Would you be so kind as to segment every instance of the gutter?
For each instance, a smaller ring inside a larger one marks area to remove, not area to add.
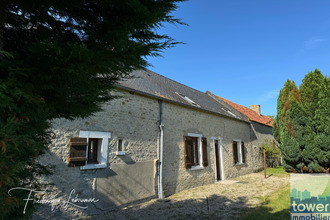
[[[163,101],[161,100],[159,100],[159,124],[160,134],[159,151],[159,176],[158,193],[158,197],[159,199],[163,199],[163,142],[164,134],[163,136],[164,130],[164,125],[162,120],[163,108]]]

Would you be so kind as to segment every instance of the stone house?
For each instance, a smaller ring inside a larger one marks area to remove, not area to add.
[[[236,110],[238,115],[242,117],[244,117],[250,122],[252,131],[251,140],[251,145],[255,148],[260,148],[265,141],[266,140],[273,142],[275,141],[272,131],[273,121],[270,117],[261,114],[261,112],[260,105],[250,105],[249,108],[246,107],[235,103],[221,97],[215,95],[208,91],[206,93],[222,104],[229,108],[233,111]]]
[[[73,120],[57,119],[52,122],[54,138],[49,152],[41,158],[41,163],[56,165],[53,175],[44,180],[55,184],[52,190],[57,192],[57,196],[64,197],[72,193],[72,189],[82,198],[96,197],[99,201],[94,205],[98,209],[105,209],[150,197],[162,197],[193,187],[210,184],[223,180],[254,172],[262,168],[262,157],[259,150],[264,138],[272,138],[272,121],[268,118],[260,122],[258,118],[265,118],[260,114],[251,112],[255,117],[250,116],[229,104],[223,99],[208,92],[204,93],[147,70],[142,70],[131,73],[136,77],[122,81],[112,93],[116,98],[103,105],[103,110],[87,118]]]

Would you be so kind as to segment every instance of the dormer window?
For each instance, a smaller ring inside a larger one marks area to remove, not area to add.
[[[182,94],[176,92],[176,94],[177,94],[182,98],[184,99],[191,104],[195,106],[199,106],[198,107],[200,106],[195,102],[186,96]]]

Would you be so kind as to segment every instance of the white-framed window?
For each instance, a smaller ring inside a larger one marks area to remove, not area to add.
[[[122,138],[118,138],[117,141],[117,148],[116,155],[121,156],[119,155],[123,155],[127,154],[125,152],[123,140]]]
[[[79,131],[79,137],[70,138],[69,153],[69,157],[68,161],[70,166],[79,166],[83,170],[88,169],[92,169],[103,168],[107,167],[108,149],[109,140],[111,137],[111,132],[89,131]]]
[[[246,162],[245,153],[246,148],[245,150],[244,142],[243,142],[239,139],[234,139],[232,143],[233,157],[233,161],[235,165],[237,165],[242,164]]]
[[[203,138],[201,134],[188,133],[187,136],[184,136],[184,151],[185,165],[186,169],[196,170],[198,169],[202,169],[208,165],[207,154],[207,141],[205,137],[204,136]]]

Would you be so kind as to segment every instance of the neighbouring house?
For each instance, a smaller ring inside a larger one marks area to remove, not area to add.
[[[95,207],[94,211],[108,209],[145,198],[157,196],[161,198],[189,188],[210,184],[223,180],[254,172],[261,169],[263,163],[260,151],[261,143],[267,138],[272,138],[272,122],[269,118],[244,107],[230,102],[214,95],[209,92],[204,93],[147,70],[141,70],[132,72],[133,78],[122,81],[112,93],[116,98],[103,105],[103,110],[87,118],[73,120],[59,119],[52,121],[54,138],[52,143],[49,147],[50,151],[40,159],[42,163],[56,165],[53,175],[48,177],[44,181],[54,183],[51,189],[57,197],[66,198],[73,193],[81,198],[95,198],[100,201],[93,203]]]
[[[238,114],[242,117],[246,116],[251,125],[251,131],[252,133],[250,142],[254,149],[255,148],[260,148],[265,142],[265,140],[272,142],[276,141],[275,140],[272,132],[273,120],[269,117],[261,114],[261,112],[260,105],[250,105],[249,108],[246,107],[235,103],[223,98],[213,94],[211,92],[207,91],[206,93],[222,104],[229,108],[233,111],[233,110],[237,110],[239,112]]]

